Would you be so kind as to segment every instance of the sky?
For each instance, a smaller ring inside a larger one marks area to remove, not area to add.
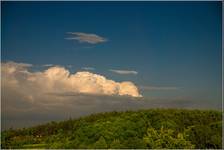
[[[2,77],[2,104],[3,118],[12,124],[16,120],[24,120],[37,121],[45,115],[50,115],[44,120],[62,119],[72,114],[76,117],[93,112],[158,107],[215,108],[221,109],[221,65],[222,59],[221,36],[221,2],[1,2],[1,55]],[[41,109],[43,104],[49,104],[45,110]],[[61,114],[51,115],[56,112],[64,112]],[[65,109],[70,110],[64,113]],[[31,117],[27,117],[28,112]]]

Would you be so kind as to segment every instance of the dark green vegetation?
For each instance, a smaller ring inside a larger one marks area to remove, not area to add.
[[[70,120],[61,122],[54,122],[30,128],[3,131],[1,135],[1,144],[2,148],[59,148],[63,149],[70,148],[128,148],[153,148],[151,149],[160,148],[221,148],[222,118],[222,112],[210,110],[194,110],[172,109],[152,109],[147,110],[120,112],[101,113],[74,120]]]

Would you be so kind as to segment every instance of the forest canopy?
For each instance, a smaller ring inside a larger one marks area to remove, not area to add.
[[[148,148],[152,149],[159,148],[165,148],[174,149],[183,148],[190,149],[194,148],[198,149],[213,148],[217,149],[222,148],[222,114],[220,111],[210,110],[195,110],[173,109],[150,109],[148,110],[131,111],[121,112],[111,112],[95,114],[77,119],[70,119],[66,121],[57,122],[53,122],[28,128],[18,129],[11,129],[1,132],[1,148],[52,148],[56,149],[81,148],[85,149],[90,148],[105,149],[109,148],[114,149],[122,149],[124,148],[129,149],[136,148],[141,149]]]

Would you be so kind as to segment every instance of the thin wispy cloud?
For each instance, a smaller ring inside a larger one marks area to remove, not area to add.
[[[119,74],[124,75],[131,75],[129,74],[133,75],[137,75],[139,73],[137,71],[129,70],[120,70],[110,69],[109,71]]]
[[[107,39],[98,35],[91,33],[74,32],[73,32],[67,32],[67,33],[70,37],[65,38],[65,39],[70,40],[75,40],[80,42],[81,43],[85,43],[94,44],[103,43],[107,41]]]
[[[95,70],[95,68],[91,67],[82,67],[83,70]]]
[[[72,68],[72,65],[67,65],[68,68]]]
[[[55,66],[52,64],[45,64],[42,66],[47,67]]]
[[[180,88],[178,87],[163,87],[149,86],[140,86],[139,88],[142,90],[150,90],[148,91],[157,90],[177,90]]]

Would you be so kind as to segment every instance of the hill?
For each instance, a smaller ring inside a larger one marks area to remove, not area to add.
[[[33,127],[21,129],[10,129],[1,133],[1,148],[59,148],[63,149],[72,148],[114,148],[112,149],[121,148],[119,149],[126,148],[130,149],[133,148],[181,148],[198,148],[202,149],[207,148],[221,148],[222,144],[222,112],[211,110],[195,110],[173,109],[150,109],[148,110],[118,112],[100,113],[77,119],[58,122],[53,122]]]

